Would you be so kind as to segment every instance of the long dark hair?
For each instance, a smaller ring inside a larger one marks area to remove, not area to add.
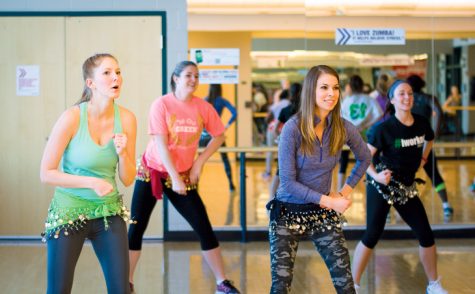
[[[311,155],[314,151],[316,136],[314,129],[314,116],[317,108],[316,99],[316,93],[317,81],[322,74],[328,74],[334,76],[340,83],[338,73],[332,68],[325,65],[319,65],[311,68],[305,78],[302,89],[301,100],[301,104],[297,116],[299,120],[299,126],[302,137],[301,151],[306,155]],[[341,90],[339,90],[339,98],[335,107],[331,112],[331,123],[332,125],[330,137],[330,154],[335,155],[343,147],[346,134],[343,120],[340,115],[341,111]]]
[[[354,75],[350,77],[349,83],[351,90],[353,94],[359,94],[363,93],[364,83],[364,82],[360,76],[358,75]]]
[[[390,82],[389,77],[387,74],[383,73],[384,74],[379,75],[376,85],[376,88],[379,93],[384,96],[386,96],[390,85],[389,82]]]
[[[290,95],[290,99],[292,107],[292,112],[293,114],[297,112],[299,108],[300,104],[300,98],[302,87],[303,86],[299,83],[292,83],[289,90]]]
[[[221,84],[210,84],[209,88],[208,95],[206,98],[206,99],[210,104],[214,105],[216,98],[222,96],[222,88]]]
[[[76,105],[85,102],[90,101],[90,100],[92,96],[92,92],[90,88],[85,83],[88,78],[92,78],[93,76],[94,69],[100,65],[103,59],[107,58],[111,58],[118,62],[116,58],[112,55],[108,53],[100,53],[92,56],[91,56],[85,60],[82,66],[82,71],[84,83],[84,86],[81,98],[76,103]]]
[[[413,92],[417,93],[421,93],[423,88],[425,87],[426,83],[420,76],[414,74],[414,75],[409,76],[406,81],[412,88]]]
[[[185,68],[189,66],[193,66],[196,68],[198,68],[196,64],[194,62],[190,61],[181,61],[176,65],[174,70],[171,76],[170,84],[172,92],[175,92],[176,88],[176,84],[173,78],[175,76],[179,77],[181,73]]]

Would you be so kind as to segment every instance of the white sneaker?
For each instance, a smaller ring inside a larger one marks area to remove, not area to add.
[[[435,281],[433,281],[429,282],[429,283],[426,290],[426,294],[448,294],[448,290],[447,292],[442,286],[440,281],[440,277]]]

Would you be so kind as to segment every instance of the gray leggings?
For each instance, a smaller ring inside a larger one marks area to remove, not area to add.
[[[47,241],[47,293],[71,293],[75,268],[86,238],[90,240],[101,265],[105,277],[108,293],[115,294],[130,293],[128,281],[129,268],[127,235],[125,223],[120,216],[107,217],[109,227],[106,231],[103,218],[88,220],[83,229],[65,236],[61,233],[58,239],[50,238]]]
[[[275,226],[271,226],[270,235],[270,247],[271,267],[272,283],[271,294],[281,294],[290,293],[291,285],[293,277],[293,269],[300,239],[303,237],[309,237],[313,242],[317,250],[320,254],[330,272],[333,284],[338,293],[349,293],[354,294],[355,292],[351,271],[349,254],[342,230],[325,230],[325,232],[308,232],[301,234],[286,227],[280,219]]]

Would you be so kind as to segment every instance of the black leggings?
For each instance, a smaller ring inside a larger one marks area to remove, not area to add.
[[[339,171],[340,174],[345,174],[347,169],[349,160],[350,150],[342,150],[341,155],[339,162],[340,166]]]
[[[379,240],[384,230],[386,222],[386,217],[389,211],[390,206],[387,202],[371,184],[366,184],[367,194],[367,213],[366,222],[367,228],[361,242],[367,247],[373,249]],[[405,222],[409,225],[419,241],[420,246],[425,247],[430,247],[435,244],[433,234],[427,217],[426,212],[418,196],[410,199],[404,205],[395,204],[393,205]]]
[[[179,213],[183,216],[193,229],[200,239],[201,247],[202,251],[210,250],[218,247],[219,243],[213,231],[204,205],[196,189],[188,191],[186,196],[180,195],[176,193],[171,189],[167,188],[163,185],[164,193]],[[128,234],[130,250],[141,250],[143,236],[148,224],[152,212],[157,200],[152,194],[150,182],[145,182],[140,180],[136,180],[133,195],[131,209],[131,219],[137,222],[130,225]]]
[[[86,239],[90,239],[94,250],[102,268],[106,282],[108,293],[130,293],[128,280],[129,270],[129,262],[127,249],[126,228],[125,223],[120,216],[107,217],[109,226],[106,231],[103,218],[88,220],[84,228],[67,236],[61,234],[58,239],[52,238],[47,239],[47,294],[60,293],[71,293],[75,268],[77,262]]]
[[[428,176],[431,180],[433,186],[437,191],[438,192],[440,188],[438,188],[439,185],[444,183],[444,181],[440,174],[439,170],[438,169],[437,159],[433,151],[434,150],[431,150],[428,156],[427,161],[423,168]]]

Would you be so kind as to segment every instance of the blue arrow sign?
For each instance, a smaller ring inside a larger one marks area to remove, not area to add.
[[[351,37],[351,36],[347,29],[341,28],[343,29],[338,28],[337,30],[336,43],[338,45],[346,45],[346,44]]]
[[[405,30],[398,28],[357,28],[353,29],[341,28],[337,28],[335,32],[335,44],[340,46],[349,45],[405,45]]]

